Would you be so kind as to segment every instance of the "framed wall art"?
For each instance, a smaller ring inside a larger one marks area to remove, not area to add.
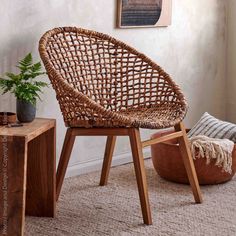
[[[162,27],[167,26],[171,24],[172,6],[172,0],[118,0],[117,5],[118,3],[117,26],[120,28],[147,27]]]

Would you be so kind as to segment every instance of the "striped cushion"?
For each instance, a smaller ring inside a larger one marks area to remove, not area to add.
[[[222,121],[212,116],[206,112],[203,115],[194,127],[189,131],[188,136],[190,138],[197,135],[204,135],[213,138],[218,138],[222,139],[224,138],[229,139],[236,143],[236,125],[231,123]]]

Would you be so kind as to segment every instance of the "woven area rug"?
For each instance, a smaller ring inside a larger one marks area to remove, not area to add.
[[[236,178],[227,183],[219,185],[201,187],[204,199],[204,204],[194,204],[192,193],[189,186],[168,182],[158,177],[152,166],[151,159],[145,162],[147,172],[149,191],[153,220],[153,226],[143,226],[135,177],[134,173],[133,164],[130,164],[112,168],[111,171],[108,185],[104,187],[98,187],[100,172],[92,173],[76,177],[66,179],[57,207],[57,215],[55,219],[47,218],[26,217],[26,235],[39,236],[55,235],[56,236],[71,235],[75,236],[86,235],[92,236],[103,235],[138,235],[171,236],[175,235],[184,236],[204,235],[211,236],[236,236]]]

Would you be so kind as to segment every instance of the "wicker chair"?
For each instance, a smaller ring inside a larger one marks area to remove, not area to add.
[[[116,136],[129,136],[131,145],[144,223],[148,225],[152,223],[143,157],[142,148],[159,142],[178,137],[184,161],[196,203],[203,202],[194,166],[189,149],[184,126],[182,122],[187,110],[186,100],[179,88],[165,72],[156,64],[144,55],[124,43],[104,34],[75,27],[64,27],[50,30],[43,35],[39,44],[39,51],[58,100],[67,130],[57,172],[57,199],[58,199],[73,145],[76,136],[107,136],[107,140],[101,177],[100,185],[106,185],[115,144]],[[175,127],[176,133],[154,140],[148,140],[141,142],[139,128],[156,129],[166,128]]]

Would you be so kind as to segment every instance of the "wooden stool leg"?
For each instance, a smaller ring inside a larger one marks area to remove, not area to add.
[[[174,127],[176,131],[181,131],[183,132],[183,136],[179,138],[180,151],[182,156],[183,160],[186,170],[188,177],[193,193],[195,200],[196,203],[202,203],[202,197],[198,180],[193,160],[189,146],[188,140],[185,128],[182,122]]]
[[[138,186],[139,194],[141,205],[144,223],[144,224],[149,225],[153,224],[152,223],[151,213],[149,201],[147,185],[145,170],[143,155],[142,151],[142,147],[139,130],[132,127],[129,131],[129,135],[131,146],[134,164],[137,182]]]
[[[75,137],[72,133],[72,128],[68,128],[66,133],[62,150],[59,163],[58,166],[56,180],[56,199],[58,200],[60,193],[62,185],[65,175],[66,171],[69,161],[72,149],[74,144],[75,138]]]
[[[107,184],[109,173],[111,165],[112,159],[113,154],[116,140],[116,136],[108,136],[107,139],[105,151],[104,157],[102,170],[101,175],[100,182],[100,186],[103,186]]]

